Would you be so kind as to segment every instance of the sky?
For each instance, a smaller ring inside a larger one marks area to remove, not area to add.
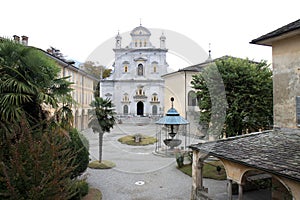
[[[118,32],[122,33],[127,32],[140,25],[140,19],[143,27],[174,31],[185,36],[199,45],[206,51],[210,48],[212,52],[212,57],[215,58],[227,55],[255,60],[266,60],[271,64],[271,47],[249,44],[251,40],[289,23],[299,19],[299,4],[296,0],[274,1],[253,0],[249,1],[233,0],[179,0],[105,0],[53,0],[49,1],[35,0],[2,0],[0,4],[1,9],[0,16],[1,21],[0,36],[12,38],[13,35],[25,35],[29,37],[29,45],[37,47],[45,50],[51,46],[59,49],[69,59],[73,59],[82,62],[86,61],[90,54],[101,44],[115,36]],[[178,68],[186,67],[188,63],[172,54],[167,57],[168,62],[171,67]],[[113,45],[108,51],[112,52]],[[166,42],[168,48],[168,35]],[[106,66],[106,63],[99,63]],[[150,38],[154,40],[158,38]]]

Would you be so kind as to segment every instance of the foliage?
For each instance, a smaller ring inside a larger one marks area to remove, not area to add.
[[[95,98],[94,102],[93,100],[90,105],[94,108],[90,113],[91,115],[89,123],[89,127],[90,127],[94,130],[92,131],[99,133],[110,132],[110,129],[114,127],[115,121],[115,113],[113,107],[114,106],[110,99],[104,99],[100,97],[95,97]]]
[[[79,200],[81,199],[88,194],[89,190],[89,186],[85,179],[81,180],[77,180],[75,184],[74,183],[72,190],[73,188],[74,193],[75,193],[77,194],[70,199],[72,200]]]
[[[141,140],[139,142],[135,142],[135,135],[129,135],[122,137],[118,139],[119,142],[123,144],[131,145],[136,146],[143,146],[156,143],[157,141],[157,139],[153,137],[150,136],[140,135]]]
[[[67,81],[68,77],[58,78],[60,70],[56,63],[39,50],[31,47],[27,47],[5,39],[0,41],[0,71],[1,75],[0,80],[0,144],[1,148],[0,157],[0,199],[68,199],[74,195],[71,189],[76,176],[80,175],[87,167],[88,161],[88,153],[83,144],[77,131],[73,130],[68,134],[73,122],[73,117],[71,107],[74,102],[70,94],[72,82]]]
[[[84,195],[83,200],[100,200],[102,199],[102,195],[101,191],[95,188],[91,188],[90,187],[89,192],[85,197]]]
[[[9,129],[9,124],[14,122],[18,123],[25,113],[25,118],[29,123],[34,124],[47,118],[48,112],[51,108],[58,108],[60,98],[67,95],[71,91],[70,84],[65,78],[57,78],[59,74],[60,70],[54,61],[50,59],[40,51],[34,48],[24,46],[5,39],[0,42],[0,72],[1,76],[0,81],[0,113],[1,128]]]
[[[0,199],[30,199],[34,200],[45,199],[68,199],[74,195],[71,190],[71,188],[74,182],[70,177],[74,168],[72,164],[74,160],[74,153],[68,148],[66,148],[69,142],[68,138],[61,132],[61,129],[53,127],[48,124],[43,124],[33,128],[29,128],[29,126],[22,122],[21,124],[14,124],[15,135],[4,140],[1,140],[0,165]],[[42,127],[49,127],[46,129]]]
[[[203,178],[208,178],[216,180],[226,180],[227,176],[226,177],[226,172],[221,162],[219,161],[213,161],[205,163],[204,162],[203,169]],[[186,164],[188,165],[184,165],[180,168],[177,168],[181,171],[186,174],[190,176],[192,176],[192,165],[190,164]],[[215,168],[219,166],[221,167],[221,170],[218,172]]]
[[[258,63],[249,60],[230,57],[216,60],[204,69],[203,72],[193,77],[192,85],[197,91],[197,96],[199,100],[199,107],[201,111],[200,120],[201,123],[209,125],[209,127],[214,126],[213,119],[224,115],[224,125],[221,130],[223,134],[226,133],[226,136],[233,136],[255,131],[262,129],[268,129],[272,123],[273,116],[272,111],[273,100],[272,93],[272,73],[265,61],[262,61]],[[221,87],[215,87],[216,82],[214,78],[220,74],[225,87],[226,99],[221,99],[222,94]]]
[[[78,129],[73,128],[69,133],[70,141],[68,145],[68,146],[75,155],[75,158],[73,163],[71,164],[74,166],[74,170],[72,172],[71,178],[75,178],[75,177],[79,176],[87,169],[89,161],[89,153],[88,149],[84,145],[82,141],[83,135],[76,130]]]
[[[99,79],[102,73],[102,78],[106,78],[110,76],[111,75],[111,71],[113,70],[109,69],[108,69],[101,65],[96,65],[98,64],[92,61],[85,61],[87,62],[83,63],[83,70],[87,72],[87,73],[96,77]]]
[[[93,161],[89,163],[88,167],[94,169],[108,169],[112,168],[116,166],[115,163],[112,162],[107,160],[101,160],[101,161],[100,163],[97,159],[96,161]]]
[[[177,154],[176,156],[176,160],[178,168],[182,168],[184,165],[184,155],[180,154]]]
[[[94,109],[89,112],[90,116],[89,122],[88,126],[93,129],[93,132],[99,134],[99,162],[101,162],[102,158],[102,152],[103,134],[106,132],[110,132],[110,129],[114,127],[115,121],[115,113],[113,107],[114,106],[110,99],[104,99],[100,97],[95,97],[95,100],[91,102],[90,106]]]

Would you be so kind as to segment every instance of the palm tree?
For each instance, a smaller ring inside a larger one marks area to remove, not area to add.
[[[91,102],[91,106],[94,108],[90,113],[90,120],[88,125],[92,128],[94,133],[98,133],[99,135],[99,163],[101,163],[102,159],[102,152],[103,136],[105,132],[110,132],[110,129],[114,127],[115,121],[115,113],[113,107],[114,106],[111,101],[110,99],[104,99],[100,97],[95,97],[95,100]]]
[[[70,84],[65,78],[57,78],[59,74],[60,70],[56,63],[39,50],[31,47],[27,47],[6,39],[2,39],[0,42],[0,111],[1,130],[9,130],[9,124],[19,123],[23,117],[28,123],[33,125],[40,121],[47,119],[48,115],[47,111],[51,108],[57,109],[59,105],[59,99],[71,91]],[[8,131],[4,131],[5,135]]]

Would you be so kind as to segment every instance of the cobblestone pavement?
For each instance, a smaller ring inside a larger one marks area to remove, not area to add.
[[[100,170],[88,169],[86,174],[88,178],[87,180],[91,186],[100,189],[103,194],[103,200],[186,200],[190,199],[192,179],[188,176],[176,169],[176,165],[175,158],[163,157],[154,155],[155,145],[139,146],[130,146],[119,143],[117,139],[126,135],[138,133],[155,136],[155,132],[157,127],[151,122],[140,124],[135,121],[131,122],[127,120],[127,122],[122,124],[117,124],[111,132],[104,135],[103,148],[103,160],[110,160],[116,164],[116,168],[105,170]],[[226,187],[226,181],[217,181],[208,179],[204,179],[204,186],[209,188],[209,192],[213,199],[220,200],[227,198]],[[98,135],[93,133],[90,128],[82,132],[88,139],[90,143],[90,156],[92,160],[97,160],[98,156]],[[251,198],[246,198],[250,200]]]

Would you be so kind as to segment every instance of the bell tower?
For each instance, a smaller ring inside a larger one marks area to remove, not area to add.
[[[162,34],[160,38],[160,48],[162,49],[166,49],[166,38],[163,32],[162,33]]]
[[[115,36],[116,42],[115,47],[116,49],[120,49],[121,47],[121,42],[122,38],[119,33],[119,30],[118,33],[116,37]]]

